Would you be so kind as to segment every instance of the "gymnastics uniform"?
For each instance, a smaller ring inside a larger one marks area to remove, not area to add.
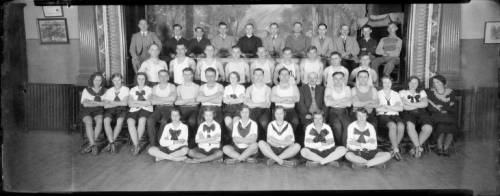
[[[188,129],[187,125],[186,125],[181,122],[180,122],[178,126],[176,126],[172,123],[167,124],[162,130],[161,136],[159,139],[159,150],[167,154],[170,154],[182,148],[183,147],[187,147],[188,145]],[[178,142],[182,140],[184,142]]]
[[[391,90],[390,96],[386,97],[384,92],[382,91],[384,90],[379,90],[378,93],[379,105],[385,105],[392,106],[396,104],[396,103],[400,103],[402,105],[401,99],[398,93],[393,90]],[[403,123],[403,121],[400,117],[398,112],[391,111],[389,112],[384,112],[378,111],[377,114],[379,117],[379,122],[380,124],[385,126],[390,122],[399,123]]]
[[[457,134],[459,129],[457,123],[458,108],[458,104],[456,101],[456,95],[454,90],[445,91],[444,95],[440,96],[432,90],[427,90],[428,100],[438,105],[442,105],[441,109],[447,112],[443,113],[433,106],[430,103],[427,108],[430,114],[430,119],[432,120],[433,126],[438,135],[444,133]]]
[[[220,76],[219,70],[218,68],[218,64],[220,63],[217,59],[213,58],[211,63],[208,63],[206,59],[201,59],[198,63],[199,68],[200,72],[200,81],[205,83],[207,82],[205,74],[206,69],[209,68],[213,68],[216,72],[216,79],[214,80],[218,81]]]
[[[301,74],[305,77],[304,78],[301,84],[308,84],[308,74],[312,72],[316,72],[318,77],[317,81],[316,82],[317,85],[320,85],[322,81],[322,77],[321,76],[323,69],[323,64],[319,59],[312,61],[308,59],[304,59],[304,63],[303,61],[304,66],[303,69],[304,69],[304,73]]]
[[[206,121],[202,123],[201,123],[198,128],[195,139],[197,142],[200,138],[201,140],[200,135],[201,135],[205,138],[210,138],[215,136],[216,135],[221,135],[221,129],[220,124],[213,120],[211,125],[208,125]],[[197,147],[192,150],[194,150],[200,153],[207,155],[209,155],[220,149],[220,145],[221,141],[220,136],[216,143],[198,143]]]
[[[307,126],[305,130],[304,143],[304,147],[308,149],[312,152],[323,158],[327,157],[330,154],[335,151],[336,147],[334,142],[331,144],[325,145],[327,140],[333,140],[334,136],[332,131],[329,125],[324,123],[323,124],[320,130],[317,130],[313,122]],[[310,140],[312,141],[307,141]]]
[[[162,105],[154,105],[154,110],[152,114],[148,117],[147,124],[148,137],[151,145],[157,145],[157,132],[156,125],[159,120],[163,123],[161,124],[166,124],[170,119],[170,113],[173,108],[173,104],[164,104]],[[158,84],[153,87],[152,92],[153,95],[163,98],[169,97],[171,93],[176,91],[176,86],[170,83],[167,83],[166,87],[164,89],[160,88],[160,85]]]
[[[250,135],[257,135],[258,137],[258,129],[257,124],[254,120],[249,119],[246,124],[243,124],[242,120],[237,121],[239,122],[233,123],[233,125],[232,138],[238,137],[243,138],[245,138]],[[235,143],[233,138],[233,145],[232,143],[232,145],[235,151],[241,154],[244,150],[248,148],[248,144],[242,143]]]
[[[420,125],[428,124],[432,124],[432,122],[429,118],[427,113],[424,108],[417,108],[419,109],[409,110],[404,110],[401,115],[404,122],[411,122],[415,125],[422,124]],[[417,103],[421,101],[421,99],[427,98],[427,95],[424,89],[417,93],[412,93],[411,94],[409,90],[401,90],[399,93],[401,99],[406,99],[408,102],[413,103]]]
[[[212,109],[214,112],[214,120],[218,122],[218,123],[222,123],[223,119],[222,114],[222,101],[221,101],[217,103],[207,102],[201,102],[201,106],[199,112],[200,110],[198,117],[198,122],[202,122],[203,120],[203,115],[205,110],[208,109]],[[204,96],[211,96],[217,93],[223,89],[224,88],[221,84],[217,83],[212,87],[208,87],[208,84],[205,84],[201,85],[200,90],[203,92]]]
[[[279,126],[275,120],[270,123],[269,124],[267,130],[267,138],[272,137],[280,141],[286,140],[284,139],[291,136],[292,142],[295,142],[295,138],[293,129],[291,124],[286,121],[285,120],[281,126]],[[272,150],[276,155],[280,155],[289,146],[278,145],[280,146],[273,146],[272,144],[268,143],[270,146]]]
[[[129,94],[129,88],[125,86],[121,86],[119,90],[118,90],[114,87],[109,88],[106,92],[103,97],[103,99],[107,101],[118,102],[124,101]],[[115,107],[109,108],[105,108],[104,117],[107,118],[126,118],[127,114],[128,107],[126,106],[117,106]]]
[[[341,145],[345,145],[347,137],[347,127],[351,121],[348,112],[347,107],[337,107],[327,104],[328,108],[328,118],[327,122],[332,126],[335,131],[336,136],[337,140]],[[344,85],[340,93],[334,90],[334,87],[328,87],[325,91],[325,96],[331,96],[335,100],[339,100],[347,97],[351,97],[351,90],[348,86]]]
[[[364,128],[360,128],[356,120],[348,125],[347,140],[347,144],[346,146],[349,152],[351,152],[358,156],[362,157],[366,160],[372,160],[379,151],[377,148],[377,140],[375,128],[368,122],[366,122],[366,126]]]
[[[247,73],[246,73],[249,69],[248,70],[249,65],[242,59],[238,59],[237,61],[232,60],[226,64],[226,75],[228,75],[228,77],[231,72],[236,72],[239,74],[240,78],[241,79],[237,82],[241,84],[242,84],[246,83],[247,79]],[[228,81],[227,79],[226,81]]]
[[[179,59],[177,57],[171,61],[170,62],[170,66],[173,70],[173,79],[175,84],[179,85],[184,83],[183,72],[184,69],[190,67],[190,64],[194,64],[195,63],[193,59],[189,57],[185,57],[184,61],[180,62],[179,63]]]
[[[181,116],[181,120],[187,124],[189,128],[189,147],[191,148],[195,145],[194,140],[194,136],[196,129],[197,120],[198,112],[198,103],[194,103],[196,104],[188,105],[177,105],[179,108]],[[196,84],[191,82],[189,85],[185,84],[179,85],[176,90],[177,92],[178,99],[196,99],[199,89],[199,85]]]
[[[155,84],[159,82],[158,73],[161,70],[168,70],[168,67],[165,61],[157,59],[156,61],[152,59],[148,59],[142,63],[140,68],[139,68],[138,72],[145,72],[150,83]]]
[[[81,97],[80,114],[81,118],[85,117],[86,116],[94,117],[99,115],[103,115],[104,111],[104,107],[103,106],[91,107],[87,107],[83,106],[83,103],[85,99],[101,102],[102,100],[102,96],[105,94],[106,90],[104,87],[101,87],[99,91],[95,93],[91,87],[86,87],[82,92]]]
[[[263,62],[258,59],[252,63],[253,70],[252,68],[251,72],[253,75],[253,71],[258,68],[262,69],[264,72],[264,77],[263,79],[265,84],[272,84],[272,78],[271,67],[274,66],[274,61],[267,59],[266,58]]]
[[[152,89],[148,86],[144,86],[142,90],[139,90],[138,86],[135,86],[130,90],[129,95],[133,100],[138,101],[147,101],[152,93]],[[131,118],[137,121],[139,118],[144,117],[149,117],[149,116],[153,111],[153,107],[154,106],[150,105],[149,106],[139,107],[130,107],[129,113],[128,114],[128,118]]]
[[[323,84],[324,82],[325,86],[329,86],[333,84],[333,79],[332,74],[336,72],[340,72],[344,73],[344,77],[345,83],[343,84],[347,85],[348,83],[349,73],[347,69],[347,68],[344,67],[340,65],[338,66],[329,66],[323,70]]]
[[[245,94],[245,88],[242,84],[238,84],[234,87],[231,85],[227,85],[224,89],[224,97],[229,96],[232,98],[236,99],[240,98],[244,98]],[[232,118],[232,117],[239,116],[239,113],[243,105],[243,100],[241,103],[231,104],[226,104],[224,108],[224,116],[228,116]]]
[[[267,129],[268,124],[270,120],[270,114],[271,112],[269,107],[264,108],[260,107],[253,107],[255,108],[250,108],[250,118],[258,123],[261,127],[261,129],[259,129],[258,139],[260,140],[265,139],[264,136],[267,135],[263,132]],[[266,91],[271,91],[270,87],[266,85],[262,85],[262,87],[258,87],[254,84],[251,85],[245,90],[249,91],[251,101],[255,103],[262,103],[266,102],[269,98],[270,97],[266,97]]]

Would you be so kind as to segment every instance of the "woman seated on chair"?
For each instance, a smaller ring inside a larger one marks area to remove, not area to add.
[[[392,87],[392,79],[388,76],[384,76],[381,80],[383,88],[382,90],[378,91],[378,95],[379,105],[377,108],[377,112],[379,119],[379,125],[387,127],[389,131],[388,132],[390,143],[391,141],[392,149],[391,153],[394,158],[399,161],[402,159],[401,153],[400,155],[399,145],[404,135],[404,125],[403,120],[399,117],[399,112],[403,111],[403,105],[400,97],[398,93],[391,89]]]
[[[451,89],[446,86],[446,79],[440,75],[436,75],[430,79],[432,86],[428,91],[427,89],[428,100],[429,104],[427,108],[430,113],[430,119],[432,119],[433,124],[438,137],[437,142],[437,154],[440,155],[449,156],[449,148],[453,140],[454,135],[458,133],[457,118],[457,109],[458,105],[456,102],[455,91]]]
[[[420,78],[411,75],[406,84],[406,88],[399,92],[401,99],[403,103],[403,109],[402,116],[404,121],[406,125],[408,135],[410,139],[414,146],[410,152],[414,157],[419,158],[424,150],[422,146],[431,134],[432,132],[432,128],[430,120],[425,109],[428,105],[427,96],[425,90],[421,88]],[[420,133],[417,133],[416,128],[417,124],[421,126],[421,129]]]
[[[172,122],[164,126],[160,137],[158,142],[160,146],[153,146],[148,149],[148,154],[154,157],[156,162],[161,160],[182,161],[186,160],[188,158],[186,156],[188,152],[188,126],[180,121],[180,113],[178,109],[172,109],[170,112],[170,117]]]
[[[233,123],[238,122],[240,118],[239,115],[245,99],[245,87],[238,83],[240,79],[240,75],[236,72],[231,72],[229,75],[229,80],[230,84],[226,86],[224,90],[223,101],[225,105],[224,108],[224,119],[225,125],[229,131],[233,129]]]
[[[122,76],[120,73],[116,73],[111,76],[113,87],[108,89],[103,97],[105,103],[104,108],[105,108],[104,119],[104,127],[106,135],[108,139],[109,144],[104,148],[105,151],[109,151],[111,153],[116,153],[116,147],[115,142],[117,138],[121,131],[124,120],[127,117],[129,88],[122,85]],[[113,119],[116,119],[116,123],[114,129],[112,128],[111,123]]]
[[[146,85],[147,77],[144,72],[138,72],[136,76],[136,86],[131,89],[129,93],[129,97],[128,102],[130,109],[128,115],[127,124],[128,122],[128,128],[131,139],[134,146],[132,150],[133,155],[138,155],[140,152],[140,145],[139,143],[145,131],[147,118],[153,111],[153,107],[150,101],[152,93],[152,88]]]
[[[91,152],[94,156],[98,154],[98,149],[96,143],[97,138],[102,130],[102,126],[104,109],[104,104],[101,97],[105,94],[106,90],[103,86],[103,82],[104,78],[102,74],[97,72],[90,76],[87,87],[82,91],[81,100],[80,116],[82,117],[84,124],[88,141],[88,146],[81,150],[82,153],[87,153]],[[95,120],[95,128],[93,125],[93,120]]]

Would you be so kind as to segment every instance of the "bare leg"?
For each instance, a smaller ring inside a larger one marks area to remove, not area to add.
[[[103,121],[103,117],[102,115],[98,115],[94,117],[94,119],[96,123],[94,131],[95,132],[94,134],[94,138],[96,142],[102,130]]]
[[[370,167],[384,163],[391,159],[391,156],[389,152],[377,152],[377,153],[373,159],[367,161],[366,164],[369,168]]]
[[[449,134],[446,134],[444,145],[444,150],[447,150],[451,144],[453,140],[453,134],[447,133]]]
[[[116,121],[116,123],[113,133],[113,140],[114,142],[120,133],[122,129],[124,120],[124,117],[118,117]]]
[[[128,118],[127,122],[128,124],[128,128],[130,136],[131,139],[134,146],[138,146],[138,142],[137,131],[135,125],[135,120],[132,118]]]
[[[303,148],[300,150],[300,154],[305,158],[311,161],[319,163],[324,160],[323,159],[321,156],[320,156],[314,153],[310,150],[307,148]]]
[[[295,144],[290,145],[279,155],[277,156],[281,159],[286,159],[294,157],[298,153],[299,153],[301,147],[300,146],[298,143],[293,143]]]
[[[389,137],[392,147],[393,148],[395,152],[399,152],[398,146],[397,135],[397,128],[395,123],[393,122],[392,122],[387,123],[387,124],[389,131]]]
[[[368,161],[365,159],[359,156],[358,156],[351,152],[347,152],[345,155],[346,159],[356,164],[360,164],[365,165]]]
[[[92,119],[90,116],[85,116],[83,119],[83,121],[85,125],[86,134],[89,141],[89,145],[95,145],[94,132],[93,130]]]
[[[254,144],[250,144],[241,154],[238,159],[238,160],[242,161],[246,160],[249,156],[256,154],[258,151],[258,144],[256,143],[252,143]]]
[[[227,116],[224,118],[224,120],[225,124],[228,130],[232,130],[233,126],[232,128],[232,122],[233,122],[231,117]]]
[[[282,165],[283,163],[283,159],[282,159],[275,154],[272,150],[269,144],[266,142],[262,140],[258,142],[258,144],[259,148],[263,154],[265,156],[275,161],[279,164]]]
[[[109,117],[105,117],[104,120],[104,127],[105,133],[107,138],[110,143],[114,141],[113,133],[111,125],[111,118]]]
[[[408,121],[407,124],[407,133],[410,139],[414,146],[420,146],[419,137],[416,131],[415,126],[413,123]]]
[[[437,141],[437,146],[438,150],[442,150],[443,149],[443,145],[444,135],[445,134],[441,133],[438,138]]]
[[[233,146],[229,145],[225,145],[223,148],[223,150],[224,154],[225,154],[233,159],[238,159],[240,156],[240,154],[234,150]]]
[[[422,129],[420,135],[419,134],[419,139],[420,145],[424,144],[427,139],[429,138],[432,133],[432,126],[431,126],[427,124],[426,124],[424,125],[423,125],[421,129]]]
[[[204,154],[196,151],[194,150],[189,150],[188,153],[189,156],[195,159],[201,159],[206,157],[208,156]]]
[[[140,117],[138,121],[138,126],[137,128],[138,135],[137,137],[139,142],[141,140],[143,135],[145,131],[147,118],[145,117]]]
[[[208,162],[216,160],[222,158],[223,154],[224,153],[220,150],[218,150],[213,153],[209,155],[204,157],[205,158],[195,158],[196,161],[200,163],[204,162]]]
[[[320,164],[324,165],[333,161],[335,161],[339,159],[346,154],[347,150],[346,148],[342,146],[338,146],[336,149],[321,161]]]
[[[185,159],[186,159],[186,155],[188,150],[187,148],[182,148],[170,154],[165,153],[158,149],[160,148],[154,146],[148,149],[148,154],[149,154],[154,157],[158,159],[156,160],[164,160],[181,161]]]
[[[397,124],[397,144],[399,144],[402,140],[402,139],[404,136],[404,131],[405,127],[403,123],[399,122]]]

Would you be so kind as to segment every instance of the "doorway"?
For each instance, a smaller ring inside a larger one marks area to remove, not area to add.
[[[128,51],[129,49],[131,39],[133,34],[139,31],[138,27],[138,23],[140,19],[145,19],[146,17],[145,5],[127,5],[123,6],[124,10],[123,14],[125,25],[125,32],[124,30],[126,40],[126,44],[127,48],[126,49],[127,53],[126,58],[126,64],[124,74],[125,72],[125,82],[127,86],[133,86],[135,73],[134,72],[131,61],[131,57]]]

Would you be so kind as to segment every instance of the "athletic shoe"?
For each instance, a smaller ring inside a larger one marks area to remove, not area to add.
[[[258,160],[257,159],[252,157],[248,157],[245,161],[248,163],[252,163],[253,164],[258,162]]]
[[[297,163],[295,160],[284,160],[283,162],[283,166],[290,167],[296,167]]]
[[[306,161],[306,167],[317,167],[321,164],[320,163],[312,161],[308,161],[310,160]]]
[[[91,154],[95,156],[98,154],[98,150],[97,145],[92,145],[91,150]]]
[[[275,162],[273,159],[268,158],[266,162],[266,165],[269,166],[273,165]]]
[[[327,165],[335,167],[338,167],[336,168],[340,167],[340,163],[337,161],[333,161],[327,164]]]
[[[226,159],[225,158],[224,163],[229,164],[234,164],[238,162],[236,159],[228,158],[230,159]]]

